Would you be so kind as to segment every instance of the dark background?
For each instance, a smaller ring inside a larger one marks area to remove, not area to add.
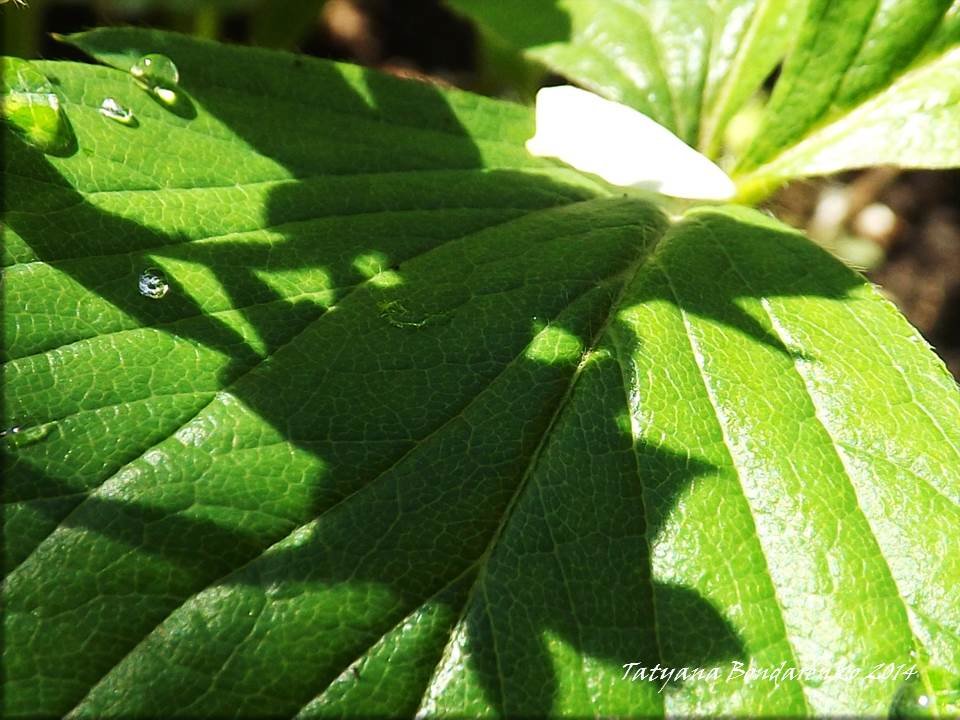
[[[68,33],[103,25],[139,25],[172,29],[207,38],[277,47],[377,67],[385,71],[526,101],[542,76],[480,40],[470,24],[447,11],[439,0],[93,0],[31,0],[25,9],[10,0],[0,7],[4,54],[26,57],[81,59],[77,54],[54,40],[49,33]],[[765,204],[783,220],[803,229],[843,260],[860,269],[893,300],[945,360],[956,378],[960,379],[960,171],[898,171],[888,168],[877,168],[824,179],[794,182]]]

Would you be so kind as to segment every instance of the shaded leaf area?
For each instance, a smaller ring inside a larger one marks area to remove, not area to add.
[[[855,276],[797,234],[754,212],[700,209],[669,230],[661,212],[643,201],[608,197],[603,188],[523,153],[531,116],[521,108],[287,55],[227,48],[156,33],[109,31],[78,37],[78,45],[123,68],[144,51],[165,51],[180,65],[184,86],[179,115],[159,105],[114,68],[44,64],[58,81],[79,145],[72,158],[49,158],[5,137],[6,424],[45,429],[35,442],[8,448],[4,492],[5,699],[7,715],[140,716],[168,715],[591,714],[883,712],[902,682],[684,682],[667,684],[622,680],[624,662],[731,669],[734,663],[815,667],[903,662],[958,669],[960,653],[952,592],[958,582],[960,401],[953,381],[911,328]],[[139,296],[136,277],[147,265],[164,269],[172,289],[161,301]],[[95,112],[105,93],[129,102],[141,124],[119,127]]]

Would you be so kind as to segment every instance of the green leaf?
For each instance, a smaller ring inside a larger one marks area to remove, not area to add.
[[[703,104],[704,110],[701,121],[699,146],[710,156],[716,156],[720,149],[723,132],[734,115],[761,86],[792,44],[796,27],[806,8],[807,0],[782,1],[778,0],[729,0],[717,6],[714,32]]]
[[[49,158],[4,129],[5,426],[4,511],[4,715],[76,717],[398,715],[633,715],[882,714],[897,700],[960,673],[960,632],[954,595],[960,576],[960,395],[942,364],[896,311],[862,280],[798,234],[759,213],[732,207],[695,210],[672,225],[652,204],[624,197],[524,152],[533,116],[521,107],[314,60],[136,30],[107,30],[73,37],[72,42],[114,67],[38,63],[55,82],[77,138],[73,155]],[[182,84],[175,105],[161,104],[123,72],[146,52],[162,52],[178,63]],[[718,678],[624,679],[624,664],[717,669]],[[137,278],[149,266],[163,271],[171,288],[161,300],[140,295]],[[121,125],[97,112],[106,95],[133,109],[138,125]],[[748,680],[738,669],[774,669],[782,664],[809,675]]]
[[[691,144],[716,153],[724,127],[734,113],[761,84],[789,47],[807,0],[740,0],[671,2],[667,0],[528,0],[522,3],[488,2],[484,0],[446,0],[452,6],[524,54],[587,89],[640,110]]]
[[[960,166],[960,44],[948,52],[921,64],[896,80],[884,91],[810,134],[772,159],[757,170],[739,179],[740,191],[747,198],[755,191],[764,192],[767,188],[781,184],[792,177],[830,174],[841,170],[883,164],[924,168],[948,168]]]
[[[960,43],[960,0],[954,0],[952,5],[946,12],[940,25],[924,48],[921,59],[929,56],[938,54]]]
[[[948,167],[960,163],[960,114],[956,107],[959,95],[956,19],[958,5],[950,0],[873,0],[847,3],[813,0],[796,48],[786,62],[753,145],[741,160],[738,172],[749,175],[743,183],[776,182],[787,177],[832,172],[840,169],[886,163],[915,167]]]

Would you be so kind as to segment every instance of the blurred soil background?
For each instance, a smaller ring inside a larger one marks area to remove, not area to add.
[[[84,59],[50,37],[50,33],[69,33],[104,25],[133,25],[170,29],[212,39],[274,47],[375,67],[402,76],[450,85],[520,101],[529,101],[545,74],[519,61],[492,40],[478,36],[471,25],[444,8],[440,0],[30,0],[26,8],[11,0],[0,5],[4,54],[31,58]],[[800,228],[847,263],[865,272],[899,307],[939,353],[960,380],[960,171],[899,171],[888,168],[874,168],[829,178],[792,183],[764,205],[784,221]]]

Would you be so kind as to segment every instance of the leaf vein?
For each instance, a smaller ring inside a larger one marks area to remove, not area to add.
[[[752,520],[754,537],[763,556],[766,569],[764,576],[770,582],[771,596],[778,611],[784,639],[791,657],[794,667],[799,667],[796,651],[791,640],[787,629],[785,612],[769,569],[769,561],[766,557],[766,551],[760,539],[756,517],[745,488],[734,448],[721,411],[714,396],[715,392],[710,382],[704,365],[703,352],[696,337],[686,309],[667,268],[661,263],[659,267],[673,296],[679,315],[684,327],[690,350],[703,385],[706,397],[713,411],[713,416],[720,431],[727,454],[731,462],[731,468],[740,485],[742,495]],[[806,715],[813,715],[803,684],[798,681],[797,686],[800,690],[800,694]]]
[[[70,713],[76,712],[82,705],[86,697],[109,676],[112,671],[121,664],[158,628],[168,619],[188,602],[192,597],[196,597],[201,592],[222,582],[227,578],[241,571],[263,557],[273,548],[281,544],[297,533],[312,524],[316,524],[322,517],[359,494],[376,482],[401,463],[421,446],[426,441],[456,419],[460,417],[466,408],[479,399],[481,392],[467,403],[465,407],[458,409],[456,413],[415,443],[387,468],[365,483],[354,491],[324,510],[309,521],[298,526],[284,536],[272,543],[262,551],[245,561],[235,568],[218,578],[206,583],[206,585],[190,595],[183,598],[177,605],[167,612],[159,621],[155,623],[153,629],[147,632],[142,639],[128,650],[121,659],[114,663],[99,679],[92,683],[90,689],[84,697],[80,699]],[[534,451],[531,461],[523,478],[518,485],[518,490],[514,495],[504,515],[504,520],[508,517],[520,490],[529,474],[530,468],[535,464],[535,460],[543,446],[550,429],[555,422],[560,410],[564,405],[571,393],[583,364],[581,364],[574,372],[566,393],[558,405],[557,410],[551,419],[540,443]],[[502,521],[490,544],[477,562],[484,563],[489,554],[504,525]],[[504,367],[491,382],[492,383],[512,366],[523,354],[522,350],[508,363]],[[289,341],[288,345],[315,323],[310,323]],[[565,307],[572,305],[583,293],[566,303]],[[253,371],[259,366],[259,364],[245,373],[241,378]],[[472,598],[473,590],[479,583],[479,578],[474,584],[470,596]],[[209,405],[201,409],[194,417],[199,416]],[[512,219],[492,227],[507,224],[515,219]],[[340,352],[344,352],[345,344],[340,347]],[[435,249],[432,248],[421,255],[423,255]],[[238,382],[240,378],[236,378],[232,384]],[[362,287],[366,283],[362,283],[356,287]],[[464,607],[470,605],[468,599]],[[592,288],[587,288],[584,293],[588,292]],[[150,448],[142,453],[141,458]],[[484,228],[489,231],[492,228]],[[189,420],[180,427],[191,421]]]

